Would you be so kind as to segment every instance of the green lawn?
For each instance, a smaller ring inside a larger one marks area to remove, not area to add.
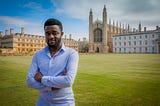
[[[160,54],[94,54],[92,55],[80,55],[80,58],[78,72],[75,82],[73,86],[76,102],[76,106],[117,106],[126,106],[130,105],[147,106],[156,106],[160,105]],[[27,71],[31,61],[32,57],[28,56],[0,56],[0,106],[34,106],[38,95],[36,90],[26,87],[26,79]]]

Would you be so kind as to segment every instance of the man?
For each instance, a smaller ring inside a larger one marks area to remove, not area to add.
[[[65,46],[61,41],[61,37],[63,36],[63,28],[62,24],[59,20],[51,18],[47,20],[44,24],[45,38],[48,46],[47,46],[35,53],[33,57],[32,62],[29,69],[27,79],[27,85],[32,88],[37,89],[39,92],[39,97],[36,106],[74,106],[75,104],[74,99],[74,95],[72,89],[72,85],[74,81],[77,71],[79,56],[78,58],[78,53],[74,50]]]

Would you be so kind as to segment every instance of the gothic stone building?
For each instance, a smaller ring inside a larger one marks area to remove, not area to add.
[[[121,22],[119,26],[118,25],[118,21],[116,25],[114,24],[114,20],[112,26],[111,24],[111,20],[109,20],[109,25],[107,22],[107,13],[106,8],[104,5],[103,12],[103,17],[102,21],[98,20],[97,19],[94,23],[93,20],[93,15],[92,10],[90,10],[89,17],[89,52],[92,53],[96,53],[94,52],[101,53],[106,53],[111,52],[113,51],[112,42],[112,37],[113,35],[123,33],[124,31],[128,31],[129,29],[129,24],[128,26],[128,30],[125,30],[124,27],[124,24],[122,29],[121,27]]]

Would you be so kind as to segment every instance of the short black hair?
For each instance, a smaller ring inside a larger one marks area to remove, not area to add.
[[[61,31],[63,31],[63,27],[61,22],[59,20],[52,18],[50,18],[46,20],[44,24],[44,29],[45,27],[45,26],[56,25],[58,25],[60,27]]]

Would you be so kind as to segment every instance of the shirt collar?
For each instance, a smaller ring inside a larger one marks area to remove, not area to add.
[[[55,55],[58,55],[64,52],[65,50],[66,52],[66,47],[62,42],[62,45],[60,49],[59,50]],[[47,54],[50,58],[50,53],[49,48],[47,45],[45,48],[46,56]]]
[[[66,46],[62,43],[62,46],[60,50],[62,49],[64,52],[66,50]]]

